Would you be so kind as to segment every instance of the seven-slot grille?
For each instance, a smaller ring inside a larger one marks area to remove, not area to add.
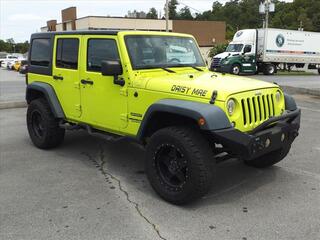
[[[264,121],[275,115],[275,105],[274,94],[265,94],[267,95],[262,95],[245,98],[241,99],[241,104],[243,116],[243,120],[244,126],[252,125],[255,124],[259,124]]]

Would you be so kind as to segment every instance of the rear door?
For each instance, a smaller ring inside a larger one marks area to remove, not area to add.
[[[61,105],[67,118],[70,119],[77,119],[81,116],[79,76],[79,70],[80,48],[81,36],[76,36],[59,35],[55,37],[55,44],[53,58],[53,85]]]

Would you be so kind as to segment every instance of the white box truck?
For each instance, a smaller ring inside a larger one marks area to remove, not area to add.
[[[292,67],[301,68],[307,67],[310,69],[317,69],[320,75],[320,33],[314,32],[287,30],[269,28],[267,29],[247,29],[238,31],[228,46],[225,52],[214,56],[211,65],[211,70],[232,73],[232,74],[249,73],[255,74],[261,72],[267,75],[275,74],[278,69],[291,70]]]

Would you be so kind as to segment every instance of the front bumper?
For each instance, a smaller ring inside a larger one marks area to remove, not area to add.
[[[238,156],[246,160],[251,160],[271,152],[278,150],[287,145],[291,145],[295,138],[297,137],[300,126],[300,122],[301,112],[299,108],[293,111],[288,111],[282,115],[277,117],[273,117],[263,123],[249,133],[244,133],[234,128],[210,131],[213,138],[223,145],[227,149],[228,153]]]

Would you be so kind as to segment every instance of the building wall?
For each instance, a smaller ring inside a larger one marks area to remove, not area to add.
[[[74,30],[73,27],[73,22],[67,22],[66,24],[65,22],[66,28],[67,31],[71,31]]]
[[[56,31],[63,31],[63,25],[64,24],[60,23],[56,25]]]
[[[72,22],[70,23],[71,29],[69,30],[76,30],[75,21],[77,18],[77,12],[76,7],[69,7],[71,8],[63,9],[61,12],[62,19],[62,23],[67,23]],[[67,30],[67,25],[69,24],[65,24],[63,27],[63,30]]]
[[[197,39],[198,43],[201,47],[208,47],[218,43],[225,43],[226,26],[225,22],[219,21],[200,21],[180,20],[173,20],[173,32],[175,32],[191,34]]]
[[[106,17],[92,16],[83,18],[77,19],[75,24],[77,30],[92,29],[113,29],[118,30],[116,29],[123,30],[141,30],[162,31],[166,31],[166,20],[139,19],[129,18],[116,18]],[[169,30],[172,31],[172,21],[169,21]]]
[[[47,21],[47,27],[48,31],[56,31],[56,29],[57,21],[55,20],[51,20]]]

